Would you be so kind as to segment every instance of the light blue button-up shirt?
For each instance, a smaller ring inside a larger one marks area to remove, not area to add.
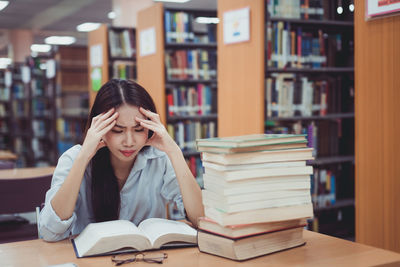
[[[138,154],[132,169],[120,193],[121,201],[119,219],[123,219],[131,221],[137,225],[146,218],[166,218],[166,204],[175,202],[181,215],[185,216],[184,208],[181,194],[174,170],[168,156],[163,152],[151,147],[144,149]],[[81,145],[76,145],[64,153],[59,159],[58,163],[53,175],[51,187],[46,194],[45,205],[40,213],[39,220],[39,231],[44,240],[51,241],[56,241],[67,238],[70,235],[78,234],[90,223],[95,222],[91,200],[91,163],[88,164],[80,188],[78,197],[73,215],[68,220],[61,220],[52,207],[50,202],[65,180],[72,166],[73,162],[81,149]]]

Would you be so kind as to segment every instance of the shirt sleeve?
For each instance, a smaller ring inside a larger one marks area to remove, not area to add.
[[[176,206],[182,218],[186,217],[186,214],[184,206],[182,197],[177,179],[176,180],[176,175],[174,170],[172,164],[167,156],[166,157],[166,161],[165,166],[166,166],[163,179],[163,185],[161,189],[161,193],[163,197],[167,200],[168,203],[172,203],[176,204]]]
[[[76,216],[75,211],[69,219],[65,220],[61,220],[59,216],[55,212],[51,204],[52,199],[58,191],[69,173],[72,166],[73,162],[80,150],[78,146],[76,146],[67,151],[60,157],[52,178],[51,187],[46,193],[45,202],[45,207],[41,210],[38,223],[40,236],[47,241],[56,241],[61,240],[67,238],[70,234],[73,224],[76,220]],[[77,205],[79,203],[80,195],[78,195]]]

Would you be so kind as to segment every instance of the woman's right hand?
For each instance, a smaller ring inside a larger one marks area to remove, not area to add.
[[[102,139],[104,135],[114,127],[117,118],[119,114],[113,108],[105,113],[100,114],[92,119],[91,125],[87,132],[85,139],[83,143],[81,151],[85,153],[89,158],[89,160],[95,155],[98,150],[106,145]]]

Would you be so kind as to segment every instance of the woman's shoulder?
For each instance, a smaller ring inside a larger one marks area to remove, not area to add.
[[[59,159],[59,162],[64,160],[63,159],[69,160],[67,159],[69,159],[73,161],[78,155],[80,151],[82,146],[79,144],[73,146],[64,152],[62,154]]]

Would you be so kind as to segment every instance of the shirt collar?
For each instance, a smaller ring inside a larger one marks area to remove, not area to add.
[[[147,164],[147,160],[161,157],[165,156],[165,153],[153,147],[149,146],[143,148],[142,149],[138,154],[135,162],[133,166],[132,171],[133,172],[140,171],[138,170],[144,169]]]

